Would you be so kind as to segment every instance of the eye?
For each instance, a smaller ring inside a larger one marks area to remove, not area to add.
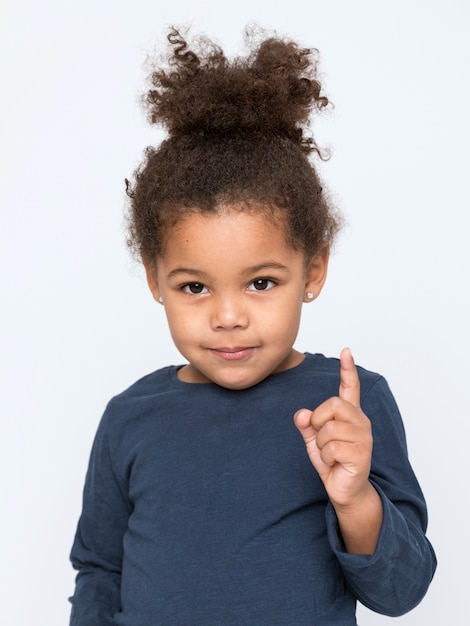
[[[206,288],[203,284],[195,282],[196,283],[189,283],[183,286],[182,290],[186,292],[186,293],[195,295],[200,294],[205,292]]]
[[[268,290],[275,286],[276,283],[272,280],[263,278],[259,278],[251,282],[249,286],[249,290],[263,291]]]

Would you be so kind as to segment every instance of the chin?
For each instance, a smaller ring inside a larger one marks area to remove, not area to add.
[[[257,376],[253,377],[228,376],[225,377],[215,376],[212,380],[214,383],[224,388],[232,390],[243,390],[251,387],[257,384],[263,380],[268,374],[264,375]]]

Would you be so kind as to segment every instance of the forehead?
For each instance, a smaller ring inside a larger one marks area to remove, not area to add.
[[[248,210],[229,206],[212,213],[195,211],[185,216],[171,228],[167,235],[163,252],[160,259],[168,263],[188,261],[207,261],[213,263],[222,264],[226,261],[239,264],[250,261],[273,259],[282,256],[285,261],[303,256],[288,243],[284,220],[279,211],[269,209],[265,210]]]

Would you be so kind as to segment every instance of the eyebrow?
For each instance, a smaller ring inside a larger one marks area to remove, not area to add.
[[[246,275],[255,274],[262,271],[271,269],[284,271],[288,271],[289,269],[288,267],[280,263],[273,261],[270,261],[253,266],[246,268],[242,273]]]
[[[174,269],[168,273],[167,278],[171,278],[180,274],[186,274],[203,277],[203,278],[207,276],[206,273],[200,270],[187,268],[176,268]]]
[[[243,275],[250,275],[271,269],[272,270],[289,271],[288,267],[280,263],[273,261],[270,261],[258,264],[247,268],[242,271]],[[170,271],[167,276],[169,278],[182,274],[197,276],[203,279],[207,277],[207,274],[201,270],[181,267],[183,268],[176,268]]]

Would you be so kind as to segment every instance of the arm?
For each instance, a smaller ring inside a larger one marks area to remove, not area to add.
[[[300,410],[294,418],[305,441],[310,458],[325,485],[330,501],[327,512],[327,519],[330,542],[340,563],[349,586],[360,601],[373,610],[389,615],[397,615],[407,612],[422,599],[432,578],[436,565],[434,553],[425,536],[426,524],[426,510],[423,496],[408,461],[404,431],[398,410],[385,381],[381,378],[366,392],[363,403],[372,419],[372,424],[360,407],[359,378],[349,350],[343,350],[341,357],[341,383],[338,397],[327,400],[314,411]]]
[[[123,550],[123,536],[126,531],[129,516],[132,509],[127,494],[126,486],[113,468],[106,428],[106,413],[98,430],[93,446],[85,484],[83,499],[83,507],[71,553],[71,560],[74,568],[78,570],[74,595],[71,599],[72,607],[70,626],[110,626],[114,624],[113,616],[121,609],[121,599],[120,586]]]
[[[371,423],[360,407],[360,386],[358,374],[350,350],[344,349],[341,356],[339,395],[324,402],[314,411],[302,410],[295,415],[295,422],[304,439],[310,459],[322,479],[331,502],[335,510],[347,553],[372,554],[376,546],[382,521],[382,508],[381,499],[369,480],[373,444]]]

